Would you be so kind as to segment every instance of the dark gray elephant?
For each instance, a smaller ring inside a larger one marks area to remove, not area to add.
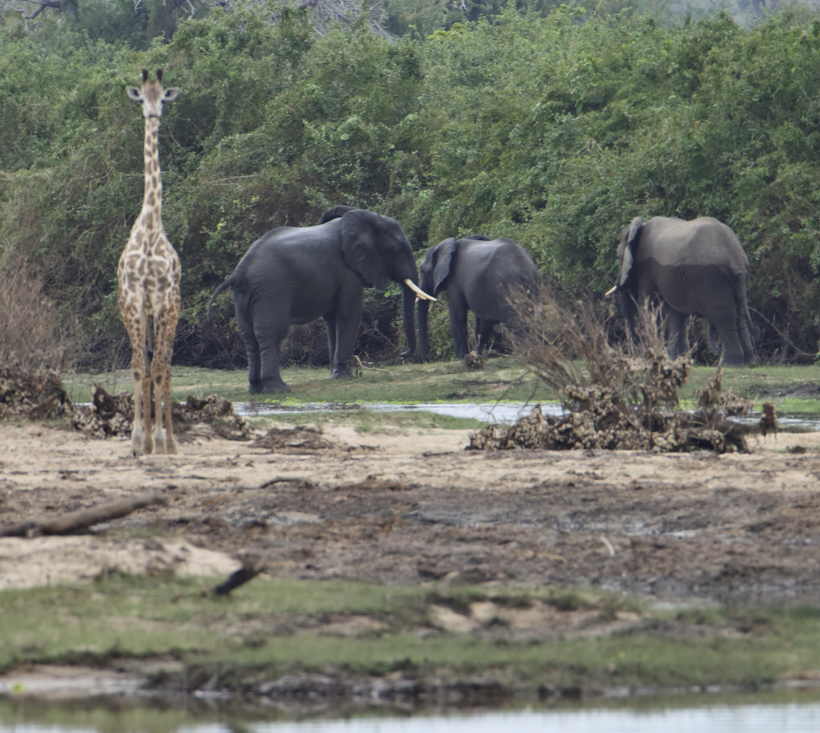
[[[622,312],[634,334],[639,305],[655,295],[659,299],[667,325],[670,356],[674,358],[687,352],[686,327],[689,316],[702,316],[709,321],[709,341],[712,348],[717,348],[715,332],[722,343],[724,364],[731,366],[741,366],[754,363],[756,359],[752,338],[754,332],[746,296],[749,261],[736,235],[729,227],[710,217],[703,217],[688,221],[675,218],[654,217],[645,222],[637,216],[623,232],[618,250],[620,270],[616,284],[607,294],[618,293]]]
[[[491,240],[485,237],[474,236],[458,240],[450,238],[429,249],[421,264],[421,288],[432,295],[448,290],[449,315],[456,356],[461,359],[468,353],[467,320],[468,311],[472,311],[476,318],[476,349],[479,353],[489,344],[494,326],[499,323],[509,324],[514,320],[515,312],[508,297],[515,288],[537,288],[540,279],[537,267],[529,254],[512,240],[504,237]],[[428,324],[428,302],[420,300],[418,306],[420,351],[423,359],[429,354]]]
[[[332,378],[353,376],[347,364],[352,357],[362,313],[363,287],[385,288],[390,280],[401,283],[404,319],[408,345],[407,356],[413,353],[416,345],[413,306],[417,295],[426,297],[415,284],[418,278],[414,256],[407,238],[396,220],[361,209],[350,209],[322,225],[303,227],[282,227],[268,232],[253,244],[229,278],[213,292],[208,311],[208,322],[215,297],[225,289],[231,288],[240,332],[246,345],[249,362],[249,392],[254,393],[290,391],[280,376],[280,346],[291,325],[307,323],[322,317],[328,326]]]

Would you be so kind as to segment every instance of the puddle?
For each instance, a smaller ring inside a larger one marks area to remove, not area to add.
[[[455,403],[429,403],[407,404],[383,403],[307,403],[293,406],[276,403],[236,402],[233,407],[237,414],[248,417],[285,414],[306,415],[317,412],[367,410],[378,412],[430,412],[451,417],[475,419],[484,422],[502,424],[512,424],[521,417],[529,414],[533,407],[534,403],[487,403],[483,404]],[[794,413],[792,414],[778,414],[777,418],[780,429],[819,431],[820,427],[820,418]],[[560,403],[541,403],[542,413],[560,418],[566,413]],[[752,424],[759,422],[761,414],[758,410],[749,417],[739,419],[740,422]]]
[[[254,417],[279,414],[308,414],[318,412],[337,411],[371,410],[375,412],[429,412],[446,416],[479,420],[485,422],[512,424],[521,417],[529,414],[533,407],[534,403],[498,403],[478,404],[456,403],[429,403],[407,404],[381,403],[308,403],[296,406],[286,406],[279,403],[263,403],[241,402],[234,404],[234,409],[237,414],[248,417]],[[557,403],[541,403],[542,413],[562,417],[565,413],[561,405]]]

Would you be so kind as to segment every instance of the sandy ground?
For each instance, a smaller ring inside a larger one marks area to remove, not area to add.
[[[320,436],[279,436],[277,448],[201,435],[181,445],[181,455],[132,459],[127,440],[92,440],[82,434],[40,424],[0,424],[0,526],[61,515],[118,498],[156,491],[166,501],[72,536],[0,538],[0,590],[89,579],[115,568],[135,574],[170,568],[181,574],[225,576],[238,567],[243,552],[260,556],[272,575],[306,578],[344,577],[389,584],[428,582],[590,585],[668,600],[697,599],[724,602],[790,603],[820,601],[820,493],[818,487],[820,434],[783,434],[754,443],[755,453],[662,455],[634,452],[465,451],[469,434],[457,431],[392,434],[359,434],[350,428],[332,428]]]

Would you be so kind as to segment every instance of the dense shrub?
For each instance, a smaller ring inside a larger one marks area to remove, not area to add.
[[[704,20],[663,23],[627,10],[616,16],[590,14],[574,6],[500,7],[474,21],[438,20],[436,5],[404,5],[427,13],[425,22],[393,42],[371,32],[363,21],[317,36],[305,11],[283,9],[272,24],[262,13],[213,11],[206,19],[176,20],[173,37],[138,50],[133,27],[104,32],[48,19],[36,26],[5,17],[0,30],[0,267],[23,260],[57,309],[68,309],[79,318],[85,340],[76,362],[89,367],[122,364],[128,351],[116,306],[116,263],[142,199],[142,116],[124,92],[144,67],[166,69],[166,82],[183,90],[163,116],[160,149],[165,191],[164,225],[183,262],[183,315],[177,338],[177,362],[238,366],[242,348],[231,321],[230,299],[219,300],[216,340],[200,344],[200,328],[208,298],[256,238],[275,226],[314,224],[325,207],[346,203],[398,217],[418,254],[446,237],[473,233],[510,236],[530,250],[545,276],[570,296],[607,290],[617,269],[615,250],[621,228],[637,215],[715,216],[735,228],[753,263],[749,299],[764,335],[763,358],[812,360],[820,333],[820,224],[817,186],[820,150],[820,13],[789,7],[745,29],[724,13]],[[403,341],[394,296],[369,295],[361,351],[380,358],[396,357]],[[320,328],[294,338],[293,358],[321,361],[324,339]]]

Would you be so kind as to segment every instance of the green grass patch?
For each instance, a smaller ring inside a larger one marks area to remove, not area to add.
[[[571,613],[593,607],[601,609],[600,620],[610,621],[623,611],[635,612],[616,599],[575,591],[461,588],[435,592],[422,588],[393,588],[343,581],[301,581],[261,577],[225,599],[201,593],[206,581],[167,577],[139,578],[116,574],[96,583],[0,592],[0,612],[4,629],[0,651],[0,670],[26,662],[92,663],[120,657],[175,657],[193,670],[219,669],[226,685],[260,673],[271,678],[297,670],[380,675],[402,670],[431,675],[496,673],[507,679],[552,686],[647,685],[661,688],[705,684],[744,685],[765,684],[815,671],[820,654],[820,614],[814,609],[724,611],[642,612],[640,624],[627,633],[560,639],[543,636],[518,640],[486,634],[439,632],[429,626],[428,604],[445,605],[461,613],[475,600],[493,600],[498,606],[523,607],[537,598],[546,601],[562,612]],[[379,622],[379,631],[356,637],[312,633],[317,622],[363,615]],[[314,624],[299,623],[309,617]]]
[[[511,357],[489,359],[482,371],[469,371],[458,361],[398,365],[366,370],[357,379],[331,380],[326,368],[293,367],[283,370],[283,378],[294,390],[288,394],[252,395],[247,394],[247,375],[245,371],[225,371],[175,366],[172,390],[174,399],[185,400],[189,394],[201,397],[218,394],[231,400],[260,405],[280,405],[295,409],[310,403],[344,405],[350,409],[299,416],[297,421],[321,424],[352,424],[365,433],[395,428],[474,428],[477,422],[426,414],[397,412],[380,415],[354,407],[371,403],[417,404],[434,403],[556,402],[559,396],[540,383]],[[811,396],[811,386],[820,384],[820,366],[765,366],[741,369],[724,369],[722,386],[754,401],[755,410],[765,401],[775,402],[778,413],[814,418],[820,414],[820,401]],[[91,385],[96,382],[112,393],[132,388],[127,369],[95,375],[76,373],[63,375],[66,386],[74,402],[88,402],[91,398]],[[691,406],[695,391],[702,389],[715,373],[715,367],[695,367],[680,394],[684,406]],[[284,415],[266,418],[270,423],[294,421],[294,416]]]
[[[450,429],[459,430],[480,428],[484,423],[476,419],[452,417],[422,410],[379,412],[366,409],[345,409],[301,411],[297,409],[280,414],[270,415],[253,419],[254,425],[261,428],[274,427],[281,424],[311,424],[320,427],[339,425],[353,426],[359,433],[377,434],[386,433],[406,432],[412,429]]]
[[[369,403],[415,404],[424,403],[475,403],[556,401],[557,395],[540,384],[511,358],[488,359],[486,368],[480,371],[469,371],[458,361],[389,366],[365,371],[356,379],[331,380],[329,370],[324,368],[294,367],[282,370],[283,379],[292,387],[292,392],[283,394],[249,395],[247,391],[247,373],[243,371],[225,371],[183,367],[174,367],[172,386],[172,398],[183,401],[191,394],[201,398],[215,393],[236,402],[245,402],[262,406],[272,405],[296,408],[312,403],[348,406]],[[110,392],[131,391],[132,387],[127,369],[101,374],[69,373],[62,378],[72,399],[77,403],[90,402],[92,384],[98,383]],[[419,425],[419,420],[403,416],[382,419],[401,426]],[[433,427],[465,427],[446,418],[436,418]],[[353,421],[361,422],[363,415],[353,415]]]

